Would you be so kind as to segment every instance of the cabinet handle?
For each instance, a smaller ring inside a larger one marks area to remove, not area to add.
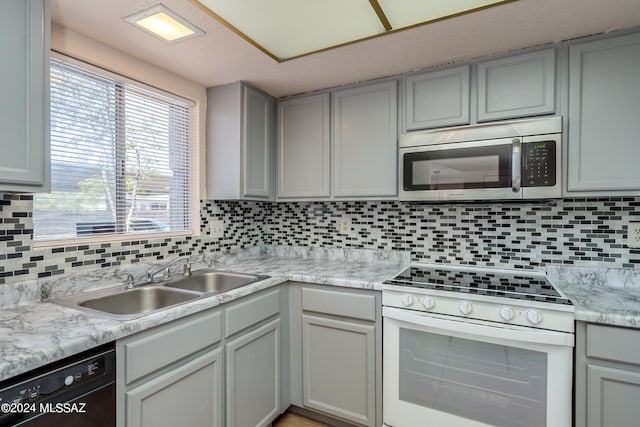
[[[521,187],[521,168],[522,150],[521,143],[520,139],[512,139],[512,163],[511,167],[512,185],[512,192],[519,192]]]

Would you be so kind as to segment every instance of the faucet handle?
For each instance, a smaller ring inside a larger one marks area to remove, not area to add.
[[[124,283],[129,287],[133,285],[135,281],[134,276],[130,273],[122,273],[118,274],[118,277],[124,277]]]
[[[190,257],[188,261],[184,263],[183,268],[183,276],[188,277],[192,275],[191,268],[191,264]]]

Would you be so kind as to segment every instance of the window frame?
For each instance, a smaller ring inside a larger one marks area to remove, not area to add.
[[[61,61],[124,84],[129,84],[148,91],[155,92],[162,97],[175,100],[186,105],[190,108],[188,146],[190,159],[189,180],[188,184],[190,204],[190,229],[179,231],[143,232],[116,234],[98,234],[79,237],[71,237],[55,239],[32,240],[34,249],[44,249],[60,247],[106,243],[155,240],[159,239],[193,237],[200,236],[200,142],[198,126],[199,120],[197,101],[176,94],[170,90],[152,85],[124,75],[52,50],[51,57]]]

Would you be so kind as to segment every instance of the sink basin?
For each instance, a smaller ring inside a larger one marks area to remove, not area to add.
[[[60,298],[51,302],[89,312],[100,312],[114,318],[121,319],[131,319],[145,315],[173,306],[191,301],[203,297],[200,293],[193,292],[177,289],[172,289],[159,286],[145,286],[131,289],[120,287],[73,296]]]
[[[100,290],[51,300],[54,303],[79,310],[92,313],[99,313],[115,319],[125,320],[132,319],[207,296],[235,289],[267,278],[270,276],[257,275],[206,269],[194,271],[192,275],[160,284],[152,284],[133,288],[119,287]]]
[[[110,295],[104,296],[86,300],[79,303],[79,306],[114,314],[130,314],[145,313],[188,301],[198,298],[198,294],[181,292],[176,290],[159,287],[141,287]]]
[[[258,275],[205,269],[194,271],[191,276],[163,284],[165,287],[182,289],[204,293],[221,293],[247,285],[268,278],[269,276]]]

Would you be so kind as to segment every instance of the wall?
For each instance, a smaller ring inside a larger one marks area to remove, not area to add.
[[[413,261],[493,266],[508,268],[543,270],[546,263],[558,263],[585,266],[640,268],[640,249],[626,248],[626,224],[631,220],[640,221],[640,198],[565,199],[546,203],[434,204],[394,202],[300,202],[278,203],[201,201],[202,233],[200,237],[173,238],[65,247],[36,250],[32,248],[32,195],[0,194],[0,285],[83,270],[124,265],[141,262],[153,262],[186,254],[227,251],[266,244],[354,248],[411,249]],[[213,238],[208,231],[209,220],[224,220],[225,232],[223,238]],[[343,213],[352,217],[353,233],[345,236],[338,233],[338,222]]]
[[[117,242],[37,249],[32,248],[32,195],[8,194],[0,194],[0,285],[12,283],[84,270],[125,265],[141,262],[156,262],[169,258],[206,251],[212,252],[227,251],[255,246],[262,243],[263,230],[267,209],[259,203],[247,202],[200,202],[201,228],[200,237],[169,238],[146,240],[142,239],[125,242]],[[213,219],[225,221],[225,235],[221,238],[212,238],[208,230],[208,222]]]
[[[284,245],[332,246],[362,248],[411,249],[413,262],[464,264],[542,270],[547,263],[557,263],[577,265],[640,268],[640,249],[629,250],[626,246],[626,227],[629,220],[640,221],[640,198],[619,198],[567,199],[546,202],[429,204],[425,203],[379,202],[280,203],[272,205],[266,228],[265,243]],[[343,214],[352,217],[352,235],[338,234],[338,221]]]
[[[199,156],[194,156],[194,161],[199,161],[199,173],[194,175],[193,189],[199,189],[199,194],[193,194],[193,199],[197,200],[206,196],[206,182],[204,162],[206,158],[205,144],[198,141],[206,141],[206,133],[205,122],[207,101],[205,87],[167,71],[135,58],[80,34],[53,23],[51,30],[51,47],[54,56],[58,53],[145,84],[193,101],[194,105],[193,123],[194,135],[193,141],[194,151]],[[192,222],[196,223],[195,216]],[[203,183],[200,186],[198,180]]]

